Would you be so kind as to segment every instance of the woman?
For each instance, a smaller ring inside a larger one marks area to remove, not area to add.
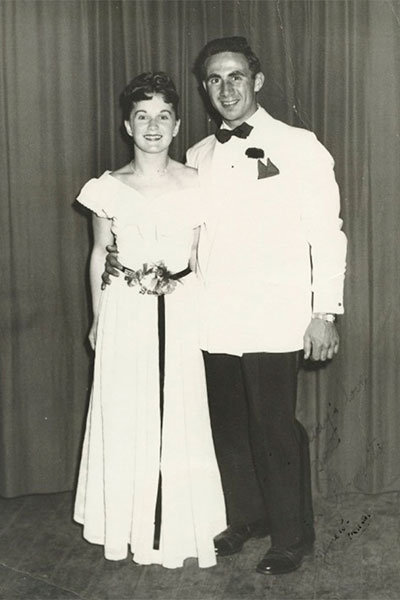
[[[94,317],[89,338],[95,353],[94,376],[76,498],[74,519],[84,525],[83,534],[88,541],[104,545],[105,557],[112,560],[125,559],[129,543],[135,562],[141,564],[157,563],[170,568],[181,567],[186,557],[197,557],[200,568],[216,564],[213,537],[225,527],[225,512],[221,485],[214,452],[208,414],[204,371],[196,330],[197,279],[194,273],[199,230],[202,220],[198,197],[196,171],[172,160],[168,155],[170,143],[179,130],[178,97],[173,83],[165,73],[145,73],[130,81],[121,98],[125,128],[134,145],[134,160],[113,173],[106,171],[100,178],[90,180],[83,188],[77,200],[93,211],[94,244],[91,257],[90,274]],[[104,290],[100,288],[106,245],[115,241],[118,245],[120,262],[124,265],[125,279],[121,277]]]

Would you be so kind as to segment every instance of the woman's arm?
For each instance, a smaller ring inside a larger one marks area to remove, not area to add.
[[[101,292],[101,285],[102,281],[101,276],[104,270],[104,265],[106,253],[106,245],[114,243],[114,237],[111,231],[111,220],[106,218],[101,218],[93,214],[92,222],[94,242],[90,260],[90,283],[92,300],[93,316],[93,321],[91,329],[89,333],[89,340],[94,350],[96,340],[97,326],[99,314],[99,304]]]

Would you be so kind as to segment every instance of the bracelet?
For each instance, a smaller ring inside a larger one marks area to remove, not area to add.
[[[335,314],[331,313],[313,313],[312,316],[312,318],[316,318],[332,323],[334,323],[336,318]]]

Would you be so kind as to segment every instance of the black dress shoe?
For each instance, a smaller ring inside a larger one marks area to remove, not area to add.
[[[269,534],[267,526],[264,520],[260,520],[250,524],[238,526],[231,525],[225,530],[219,534],[214,539],[214,545],[218,556],[226,556],[234,554],[242,550],[244,543],[251,538],[261,538],[266,536]]]
[[[256,572],[267,575],[275,575],[289,573],[299,568],[305,555],[313,551],[313,542],[302,542],[287,548],[280,548],[272,546],[259,563],[256,568]]]

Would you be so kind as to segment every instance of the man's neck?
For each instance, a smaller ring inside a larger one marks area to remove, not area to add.
[[[258,104],[255,109],[249,114],[244,118],[240,120],[229,121],[222,119],[222,121],[226,127],[230,129],[234,129],[239,126],[243,123],[249,121],[257,111],[259,107]]]

